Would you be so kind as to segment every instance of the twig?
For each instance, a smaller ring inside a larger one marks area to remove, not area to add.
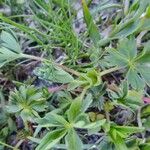
[[[21,53],[23,54],[19,54],[22,55],[20,56],[24,58],[36,60],[42,62],[46,61],[52,63],[57,66],[68,72],[77,76],[80,76],[80,73],[63,65],[53,62],[44,58],[31,55],[25,54]]]

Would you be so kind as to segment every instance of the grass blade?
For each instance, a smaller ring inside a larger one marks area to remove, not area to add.
[[[95,45],[97,45],[101,38],[101,36],[100,36],[98,28],[94,22],[92,15],[91,15],[88,7],[85,1],[86,0],[82,0],[82,4],[83,8],[84,19],[88,28],[88,32],[91,39]]]

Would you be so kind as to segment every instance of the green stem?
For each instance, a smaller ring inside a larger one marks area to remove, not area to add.
[[[0,100],[1,107],[0,107],[5,113],[5,100],[4,96],[2,92],[2,88],[0,91],[0,96],[1,102]]]
[[[86,93],[87,89],[86,87],[84,90],[83,88],[82,94],[81,92],[80,98],[83,99]]]
[[[106,110],[105,109],[105,114],[107,123],[110,123],[110,115],[108,111]]]
[[[15,150],[19,148],[17,147],[21,147],[20,146],[23,142],[25,140],[20,140],[16,145],[14,149],[15,149]]]
[[[2,142],[1,140],[0,143],[0,144],[6,147],[10,148],[14,150],[19,150],[19,149],[7,144]]]
[[[24,127],[26,131],[29,131],[28,121],[24,121]]]
[[[80,73],[63,65],[53,62],[50,60],[43,58],[31,55],[21,53],[20,55],[22,55],[20,56],[24,58],[36,60],[42,62],[46,61],[50,63],[52,63],[57,66],[68,72],[77,76],[80,76]]]
[[[31,55],[21,53],[20,55],[22,55],[20,56],[24,58],[36,60],[41,62],[46,61],[50,63],[52,63],[57,66],[68,72],[73,74],[77,76],[80,76],[80,73],[63,65],[53,62],[44,58],[39,57]],[[120,69],[119,67],[116,67],[112,68],[105,70],[101,72],[101,76],[103,76],[112,72],[116,71]]]
[[[129,9],[129,4],[130,4],[129,0],[124,0],[124,11],[125,17],[128,13]]]
[[[122,68],[117,67],[113,67],[113,68],[108,69],[101,72],[101,76],[103,76],[110,73],[118,70]]]
[[[29,59],[36,60],[41,62],[45,61],[49,61],[50,63],[50,61],[44,58],[39,57],[35,56],[22,53],[21,52],[21,57]]]
[[[137,120],[139,128],[142,128],[143,127],[141,117],[141,111],[142,107],[141,106],[138,110],[137,115]],[[143,144],[145,141],[145,135],[146,134],[142,133],[141,134],[143,141],[142,140]]]

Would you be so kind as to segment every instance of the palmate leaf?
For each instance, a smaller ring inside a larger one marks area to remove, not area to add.
[[[47,106],[46,105],[46,100],[43,96],[43,93],[38,89],[33,86],[29,86],[21,85],[18,90],[16,89],[10,93],[9,102],[7,106],[6,105],[7,112],[11,113],[15,113],[15,115],[17,115],[21,116],[24,121],[34,121],[35,117],[39,116],[38,115],[38,112],[42,112],[46,110]]]
[[[125,67],[129,65],[128,63],[133,60],[136,56],[137,52],[135,39],[134,38],[130,38],[130,39],[125,38],[125,39],[120,40],[118,45],[117,49],[112,49],[114,48],[108,49],[109,54],[106,58],[106,60],[111,64],[109,65],[114,66],[116,65],[120,67]]]
[[[20,55],[21,53],[21,49],[17,41],[13,35],[5,31],[3,31],[1,32],[0,41],[0,67],[1,67],[5,64],[10,62],[21,57]]]
[[[150,85],[150,46],[150,42],[148,42],[145,46],[144,50],[140,53],[138,55],[137,51],[136,42],[134,38],[132,37],[128,39],[127,38],[123,39],[121,39],[118,45],[117,49],[112,49],[114,48],[108,49],[109,55],[105,57],[106,59],[106,60],[110,66],[117,66],[121,68],[126,68],[126,79],[127,79],[129,84],[135,89],[139,89],[144,88],[144,87],[146,83],[149,87]]]
[[[150,2],[149,0],[135,0],[130,7],[128,13],[125,18],[121,20],[119,24],[114,25],[114,27],[111,32],[109,36],[110,37],[106,39],[102,39],[99,43],[99,45],[103,46],[110,42],[111,40],[116,39],[124,38],[132,35],[135,34],[139,33],[146,30],[147,31],[149,31],[150,29],[150,16],[149,12]]]

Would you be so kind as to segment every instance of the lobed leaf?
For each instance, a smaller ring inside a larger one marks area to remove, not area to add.
[[[105,57],[106,61],[111,65],[109,66],[118,66],[122,68],[126,68],[126,79],[127,79],[129,84],[135,89],[140,90],[138,89],[143,89],[145,86],[145,82],[148,86],[150,82],[149,74],[150,76],[150,71],[149,66],[150,68],[149,51],[150,53],[149,44],[150,46],[149,42],[146,44],[144,50],[140,53],[138,55],[137,50],[137,48],[135,40],[133,37],[128,38],[130,39],[125,38],[120,40],[119,45],[118,43],[117,49],[108,49],[109,53],[110,54]]]

